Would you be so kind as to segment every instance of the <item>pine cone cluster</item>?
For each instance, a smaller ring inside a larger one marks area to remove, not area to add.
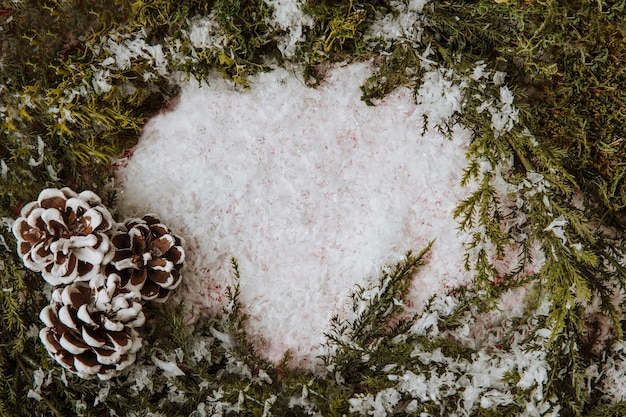
[[[55,287],[50,304],[41,311],[40,318],[46,326],[40,332],[40,339],[51,356],[61,365],[71,372],[83,378],[111,379],[134,362],[142,343],[138,330],[145,322],[142,301],[164,302],[181,281],[184,256],[182,241],[154,216],[148,214],[141,219],[128,219],[121,223],[115,223],[111,214],[94,192],[86,191],[78,194],[68,188],[43,190],[37,200],[25,205],[12,228],[18,243],[18,253],[27,268],[40,273],[45,281]]]

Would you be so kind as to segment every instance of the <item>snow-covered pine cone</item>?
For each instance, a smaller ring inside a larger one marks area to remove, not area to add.
[[[141,347],[142,341],[135,328],[142,326],[145,320],[139,295],[120,288],[118,276],[114,275],[107,277],[101,274],[88,283],[79,282],[57,289],[53,292],[51,304],[41,311],[40,317],[47,327],[40,330],[40,339],[52,357],[61,365],[73,373],[83,378],[92,378],[96,376],[102,380],[108,380],[133,363],[136,358],[136,353]]]
[[[140,291],[143,300],[152,300],[158,302],[164,302],[168,297],[171,291],[179,285],[182,277],[180,272],[184,262],[184,252],[180,238],[174,234],[154,216],[148,214],[141,219],[127,219],[124,224],[119,226],[118,230],[111,240],[116,252],[107,270],[107,274],[115,272],[121,277],[123,286],[133,291]]]
[[[37,200],[29,203],[22,208],[20,217],[14,222],[13,232],[18,241],[18,252],[26,267],[36,272],[40,272],[45,280],[52,285],[65,285],[78,281],[87,281],[101,272],[101,265],[107,263],[111,259],[113,252],[106,231],[110,230],[114,222],[108,209],[102,205],[99,197],[91,191],[84,191],[78,194],[68,188],[61,189],[46,189],[41,192]]]

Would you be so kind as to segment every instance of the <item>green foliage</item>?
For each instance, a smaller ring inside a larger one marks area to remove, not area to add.
[[[339,348],[330,358],[325,358],[326,366],[334,366],[334,372],[351,385],[363,384],[364,368],[382,360],[377,366],[381,368],[389,363],[389,354],[384,344],[395,337],[404,334],[410,326],[410,320],[400,319],[405,307],[400,300],[404,299],[411,283],[410,279],[424,263],[423,259],[433,242],[429,246],[416,255],[409,252],[404,261],[396,266],[392,271],[384,272],[376,286],[372,289],[361,288],[353,297],[353,311],[362,313],[354,320],[343,321],[335,316],[332,321],[333,327],[332,331],[328,336],[329,340]],[[369,363],[363,363],[362,358],[365,354],[370,357]],[[341,364],[335,366],[335,361]]]
[[[624,415],[626,412],[626,402],[621,401],[613,405],[599,407],[590,412],[587,416],[592,417],[618,417]]]
[[[530,114],[525,122],[536,136],[548,141],[566,152],[565,167],[573,174],[589,203],[600,211],[600,216],[616,216],[626,207],[624,173],[624,104],[626,97],[619,87],[625,80],[622,62],[626,58],[623,44],[626,37],[624,16],[626,3],[622,1],[601,2],[531,2],[524,10],[525,30],[517,33],[516,48],[505,47],[501,50],[518,71],[512,71],[512,81],[525,86]],[[514,54],[518,60],[511,60]]]
[[[174,65],[189,74],[193,75],[198,79],[205,79],[211,70],[218,69],[224,77],[232,80],[239,85],[245,86],[249,84],[248,77],[257,72],[269,70],[264,61],[270,56],[278,57],[276,46],[276,37],[280,34],[266,23],[273,10],[264,0],[216,0],[212,7],[210,17],[220,24],[220,44],[210,48],[202,48],[198,50],[188,42],[184,43],[179,52],[183,55],[193,55],[194,59],[188,61],[183,58],[179,63]]]
[[[40,292],[43,286],[33,274],[24,273],[10,258],[3,261],[0,271],[0,283],[2,287],[0,294],[0,319],[4,323],[0,332],[0,416],[13,416],[12,411],[21,408],[24,396],[32,384],[33,378],[33,371],[41,359],[36,347],[36,336],[32,335],[33,323],[37,323],[39,311],[45,301]],[[36,408],[30,402],[27,409],[33,412]]]
[[[315,18],[315,25],[309,30],[305,39],[300,45],[299,52],[305,63],[304,76],[306,81],[312,85],[318,84],[323,78],[330,63],[363,59],[370,56],[373,52],[366,38],[366,32],[374,17],[390,12],[390,8],[386,1],[363,1],[307,0],[303,8],[304,12]]]

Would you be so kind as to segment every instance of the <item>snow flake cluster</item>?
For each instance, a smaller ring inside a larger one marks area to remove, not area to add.
[[[425,22],[421,12],[429,0],[412,0],[408,1],[389,1],[390,5],[394,8],[395,13],[389,13],[374,21],[371,25],[368,31],[368,37],[374,39],[384,39],[385,42],[391,42],[399,40],[405,40],[415,44],[420,43],[422,30]]]
[[[293,57],[297,49],[297,45],[303,38],[303,32],[314,25],[314,19],[304,14],[302,10],[302,1],[284,0],[264,0],[267,4],[273,7],[272,19],[267,23],[276,29],[285,32],[278,43],[278,47],[284,58],[289,58]]]
[[[545,351],[539,348],[550,336],[550,329],[540,329],[534,334],[537,347],[533,348],[524,343],[528,336],[521,327],[513,333],[510,346],[493,351],[493,344],[488,342],[489,350],[479,349],[468,355],[448,354],[440,347],[431,350],[424,344],[416,343],[410,357],[418,359],[417,365],[406,366],[390,365],[387,379],[395,384],[376,393],[356,394],[349,400],[351,412],[364,416],[384,416],[403,411],[408,413],[419,411],[423,405],[433,404],[450,416],[464,416],[473,414],[479,409],[494,409],[515,403],[522,406],[521,416],[557,416],[560,408],[555,405],[553,398],[546,398],[544,389],[548,381],[549,367]],[[438,337],[453,339],[465,344],[473,344],[474,340],[464,334],[467,328],[474,328],[479,324],[473,319],[466,317],[467,326],[461,326],[456,330],[440,334],[437,327],[426,323],[437,324],[454,313],[456,303],[448,296],[437,296],[417,320],[413,330],[430,342]],[[542,308],[535,312],[537,319],[547,313],[548,309]],[[449,401],[456,397],[459,401]]]

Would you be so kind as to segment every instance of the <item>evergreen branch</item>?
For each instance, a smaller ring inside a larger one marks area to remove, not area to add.
[[[361,289],[354,297],[353,312],[359,315],[350,323],[348,332],[343,334],[356,342],[357,346],[366,348],[387,331],[390,320],[398,317],[404,311],[403,302],[410,285],[412,278],[419,268],[424,265],[424,257],[432,246],[433,240],[415,256],[411,251],[407,252],[403,261],[395,265],[389,272],[385,271],[379,279],[378,286],[372,291]],[[363,303],[367,304],[361,313]]]

